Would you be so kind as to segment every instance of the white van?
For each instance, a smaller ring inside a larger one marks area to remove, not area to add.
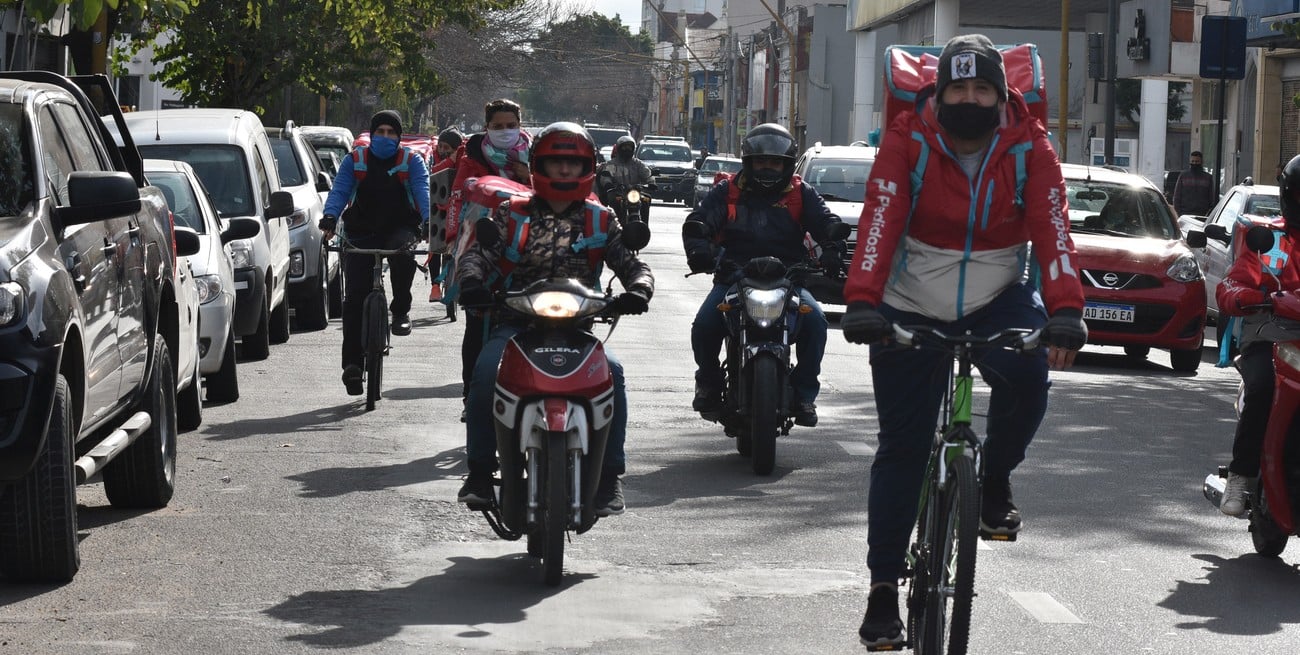
[[[239,109],[189,108],[130,113],[125,119],[143,158],[185,161],[194,169],[223,218],[248,217],[262,220],[264,229],[257,237],[231,241],[228,245],[235,270],[236,301],[235,334],[241,338],[241,354],[248,359],[265,359],[269,354],[269,343],[284,343],[290,336],[288,285],[290,270],[290,240],[286,218],[294,212],[293,195],[281,189],[272,150],[263,125],[255,114]]]

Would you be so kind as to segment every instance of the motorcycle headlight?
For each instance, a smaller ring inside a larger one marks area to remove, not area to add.
[[[214,300],[220,297],[222,293],[222,289],[220,276],[215,274],[209,274],[194,277],[194,282],[198,291],[198,299],[200,304],[205,304]]]
[[[8,327],[21,320],[25,312],[25,291],[21,285],[15,282],[0,284],[0,327]]]
[[[227,245],[232,261],[232,265],[235,269],[248,268],[253,266],[252,251],[251,241],[244,239],[231,241]]]
[[[744,297],[746,314],[752,319],[759,323],[760,327],[768,327],[772,322],[781,317],[784,311],[786,289],[759,289],[745,288]]]
[[[1176,281],[1185,283],[1194,281],[1202,278],[1202,274],[1198,264],[1193,255],[1189,254],[1185,254],[1178,257],[1168,269],[1167,274]]]
[[[636,204],[641,202],[641,196],[638,190],[632,189],[627,192],[626,197],[628,204]]]
[[[290,229],[306,225],[307,221],[307,211],[304,209],[293,212],[287,219],[287,227]]]

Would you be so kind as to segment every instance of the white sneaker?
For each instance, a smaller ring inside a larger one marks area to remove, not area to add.
[[[1249,487],[1253,481],[1252,478],[1229,472],[1225,490],[1220,506],[1221,512],[1227,516],[1240,517],[1246,510],[1246,495]]]

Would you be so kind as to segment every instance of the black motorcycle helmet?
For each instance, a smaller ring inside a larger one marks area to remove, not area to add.
[[[797,147],[793,138],[785,128],[775,123],[764,123],[750,130],[741,142],[742,173],[747,181],[762,189],[769,190],[782,190],[790,183],[796,163]],[[769,171],[761,171],[756,174],[752,166],[753,158],[758,156],[782,158],[784,165],[779,175]]]
[[[614,149],[614,154],[617,159],[624,162],[631,161],[636,149],[636,141],[629,135],[619,136],[616,142]]]
[[[1282,214],[1288,226],[1294,228],[1300,228],[1300,156],[1295,156],[1283,168],[1278,181],[1280,202]]]

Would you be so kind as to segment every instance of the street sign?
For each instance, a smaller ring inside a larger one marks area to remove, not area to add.
[[[1208,79],[1229,79],[1240,80],[1245,78],[1247,19],[1241,16],[1215,16],[1207,15],[1202,17],[1200,61],[1200,77]]]

